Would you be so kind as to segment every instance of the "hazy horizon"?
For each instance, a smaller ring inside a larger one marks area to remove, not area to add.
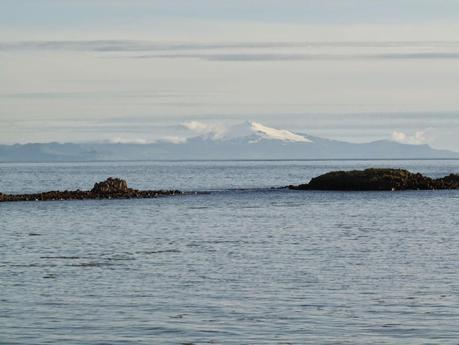
[[[71,140],[67,139],[57,140],[28,141],[9,143],[4,143],[0,142],[0,145],[53,144],[51,143],[68,144],[137,144],[144,145],[161,143],[182,144],[186,144],[191,139],[199,138],[208,139],[219,141],[226,141],[231,139],[247,137],[256,134],[269,140],[290,141],[298,141],[290,138],[292,136],[318,138],[351,143],[358,143],[362,144],[383,141],[390,141],[402,144],[415,145],[428,145],[435,149],[440,149],[429,143],[431,137],[429,131],[418,131],[411,133],[402,132],[396,130],[392,132],[390,136],[385,136],[378,138],[367,138],[363,136],[359,138],[361,140],[348,140],[345,138],[336,138],[328,136],[323,136],[315,135],[314,132],[327,132],[315,129],[308,132],[294,131],[287,128],[277,128],[266,126],[262,123],[248,120],[241,122],[230,123],[224,122],[191,120],[191,121],[156,127],[156,135],[140,135],[141,131],[135,131],[134,134],[126,133],[122,136],[113,136],[88,138],[80,140]],[[274,135],[269,134],[264,134],[263,130],[274,131]],[[261,127],[262,131],[260,133],[257,127]],[[453,152],[459,151],[449,150]]]

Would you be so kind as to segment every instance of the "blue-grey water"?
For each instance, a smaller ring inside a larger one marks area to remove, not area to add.
[[[137,200],[64,201],[0,203],[0,344],[360,344],[459,344],[459,191],[361,192],[307,192],[269,189],[273,187],[305,182],[314,176],[329,170],[387,166],[402,167],[436,177],[459,171],[459,161],[309,161],[243,162],[157,162],[26,164],[0,164],[0,192],[15,193],[70,189],[90,189],[94,182],[113,176],[127,179],[131,187],[142,189],[173,188],[190,191],[212,191],[208,194]]]

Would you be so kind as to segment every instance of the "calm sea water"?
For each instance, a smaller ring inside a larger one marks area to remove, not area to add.
[[[387,166],[404,167],[436,177],[459,171],[459,161],[342,161],[298,162],[149,162],[38,164],[0,164],[0,191],[15,193],[62,189],[90,189],[93,183],[111,176],[126,178],[132,187],[145,189],[174,188],[190,191],[208,190],[210,194],[156,199],[11,203],[0,203],[0,344],[386,344],[459,344],[459,191],[363,192],[307,192],[269,189],[274,187],[303,182],[328,170]]]

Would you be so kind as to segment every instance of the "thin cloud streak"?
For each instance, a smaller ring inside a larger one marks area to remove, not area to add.
[[[247,62],[274,61],[324,61],[369,60],[455,60],[459,59],[459,41],[363,41],[333,42],[329,41],[317,42],[223,42],[204,43],[200,42],[163,42],[128,40],[107,40],[69,41],[32,41],[0,42],[0,52],[22,52],[27,51],[44,52],[51,51],[74,52],[87,52],[100,53],[98,57],[148,59],[198,59],[208,61],[243,61]]]
[[[357,55],[357,54],[348,55],[342,54],[255,54],[171,54],[149,55],[134,56],[133,58],[143,59],[166,58],[188,58],[199,59],[209,61],[232,61],[251,62],[274,61],[324,61],[328,60],[332,61],[359,60],[432,60],[436,59],[443,60],[454,60],[459,59],[459,52],[457,53],[420,53],[366,54]]]
[[[42,52],[51,51],[74,52],[87,52],[100,53],[99,57],[151,59],[159,58],[166,59],[197,59],[209,61],[243,61],[247,62],[274,61],[322,61],[372,60],[459,60],[459,41],[351,41],[333,42],[329,41],[293,42],[212,42],[208,43],[192,42],[163,42],[128,40],[105,40],[69,41],[30,41],[0,42],[0,52],[25,52],[29,51]]]
[[[459,41],[334,41],[329,41],[283,42],[279,41],[275,42],[211,42],[207,43],[193,42],[162,42],[131,40],[50,40],[48,41],[6,41],[0,42],[0,51],[28,51],[32,50],[43,51],[83,51],[106,52],[129,52],[152,51],[174,51],[236,49],[264,49],[287,48],[423,48],[438,49],[459,48]]]

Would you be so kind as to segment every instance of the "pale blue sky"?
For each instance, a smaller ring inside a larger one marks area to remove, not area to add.
[[[2,25],[21,28],[38,26],[42,28],[67,28],[71,26],[80,27],[87,24],[98,25],[111,25],[117,23],[125,23],[133,19],[150,20],[157,18],[175,18],[207,20],[291,22],[314,24],[360,24],[391,23],[408,24],[412,23],[455,22],[459,19],[459,3],[455,0],[317,0],[226,0],[184,0],[178,1],[162,0],[2,0],[0,4],[0,18]]]
[[[459,150],[459,1],[454,0],[315,0],[233,0],[229,1],[207,0],[187,1],[119,0],[0,0],[0,143],[40,141],[88,141],[118,139],[151,141],[161,137],[187,135],[177,131],[177,123],[194,120],[229,123],[247,120],[254,120],[273,126],[356,142],[391,138],[394,132],[404,132],[408,138],[416,136],[436,147]]]

